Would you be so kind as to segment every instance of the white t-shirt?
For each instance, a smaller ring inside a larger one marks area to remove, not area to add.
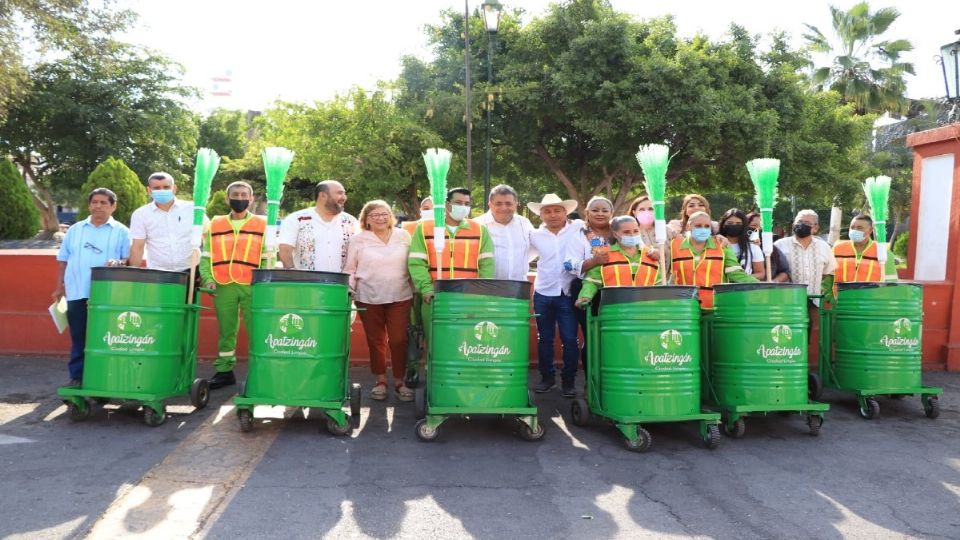
[[[293,258],[294,268],[302,270],[313,270],[331,272],[342,272],[346,261],[350,238],[359,231],[359,221],[349,214],[342,212],[327,222],[318,214],[314,206],[290,214],[282,220],[278,243],[294,247]]]
[[[741,265],[746,272],[750,274],[753,270],[752,265],[754,261],[764,262],[765,258],[761,249],[757,244],[748,243],[749,249]],[[739,260],[740,252],[740,248],[739,244],[731,243],[730,247],[734,254]]]
[[[528,218],[516,214],[511,221],[504,225],[496,222],[491,212],[488,211],[474,220],[487,228],[494,246],[494,255],[495,279],[526,281],[529,270],[529,262],[530,234],[535,230]]]
[[[145,240],[145,257],[148,268],[172,271],[181,271],[189,269],[191,265],[191,231],[193,224],[194,205],[192,201],[174,199],[174,203],[167,212],[159,208],[154,201],[135,210],[131,216],[130,227],[130,236],[132,240]]]

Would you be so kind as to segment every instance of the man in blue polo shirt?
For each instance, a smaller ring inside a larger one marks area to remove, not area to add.
[[[67,301],[67,315],[72,345],[68,368],[71,379],[69,386],[79,386],[82,378],[87,318],[87,300],[90,293],[92,268],[98,266],[112,266],[125,264],[130,252],[128,228],[111,217],[117,206],[116,195],[107,188],[96,188],[88,195],[89,217],[71,226],[64,237],[57,257],[59,268],[56,290],[52,294],[54,302],[65,296]]]

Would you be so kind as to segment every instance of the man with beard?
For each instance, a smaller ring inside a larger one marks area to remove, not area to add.
[[[293,213],[283,219],[279,236],[279,257],[284,268],[290,268],[331,272],[342,272],[346,260],[349,240],[359,229],[359,220],[343,211],[348,197],[342,184],[334,180],[328,180],[318,183],[315,189],[316,205]]]

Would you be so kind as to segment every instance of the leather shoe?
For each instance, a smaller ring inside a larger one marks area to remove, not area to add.
[[[208,380],[209,388],[212,389],[216,389],[236,384],[236,379],[232,370],[225,372],[217,372],[214,377]]]

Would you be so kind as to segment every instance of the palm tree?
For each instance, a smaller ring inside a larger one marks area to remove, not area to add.
[[[882,8],[871,14],[868,2],[860,2],[846,11],[830,6],[835,40],[831,42],[817,27],[806,24],[809,33],[803,34],[813,52],[833,55],[832,65],[816,68],[811,79],[818,90],[827,89],[838,91],[846,102],[853,103],[858,115],[870,112],[887,112],[898,115],[904,113],[909,105],[905,97],[905,74],[914,74],[913,64],[899,60],[901,53],[912,50],[912,44],[906,39],[886,40],[881,36],[901,14],[896,8]]]

